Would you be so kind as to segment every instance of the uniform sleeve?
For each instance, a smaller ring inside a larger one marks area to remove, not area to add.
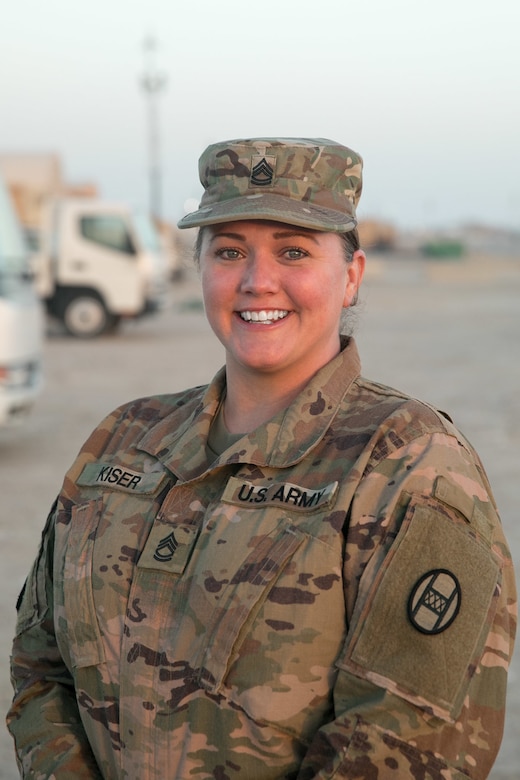
[[[297,780],[335,778],[376,780],[457,780],[463,778],[482,780],[487,777],[502,740],[507,678],[516,625],[516,595],[511,559],[487,480],[476,454],[456,436],[439,433],[421,437],[381,459],[360,481],[349,519],[344,569],[345,595],[350,622],[345,645],[338,662],[334,696],[334,719],[318,731],[307,752]]]
[[[16,633],[11,657],[11,677],[14,690],[14,698],[7,717],[8,727],[15,741],[16,755],[21,777],[34,778],[74,778],[78,780],[93,780],[102,777],[91,750],[80,720],[72,678],[59,652],[54,632],[52,598],[52,561],[54,509],[49,515],[38,554],[18,600]]]

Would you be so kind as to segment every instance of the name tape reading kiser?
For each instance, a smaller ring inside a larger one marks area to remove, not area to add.
[[[255,484],[232,476],[228,482],[223,495],[223,501],[240,506],[248,505],[252,508],[262,505],[282,505],[289,509],[305,511],[312,511],[332,503],[339,483],[335,482],[319,488],[302,487],[291,483],[261,484]]]
[[[165,477],[165,472],[154,472],[144,473],[135,471],[119,465],[102,463],[88,463],[83,469],[77,483],[82,486],[96,486],[101,485],[129,492],[142,493],[153,493]]]

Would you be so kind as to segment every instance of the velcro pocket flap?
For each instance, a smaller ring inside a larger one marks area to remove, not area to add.
[[[64,604],[71,657],[74,666],[78,668],[99,664],[105,660],[104,648],[97,619],[93,590],[94,585],[93,566],[93,556],[97,525],[102,506],[101,498],[79,505],[73,505],[69,536],[63,571],[63,582]]]
[[[344,655],[339,666],[449,720],[455,719],[461,708],[473,666],[478,664],[495,610],[499,566],[487,545],[475,537],[471,530],[453,511],[433,500],[420,498],[411,501],[400,532],[370,587],[365,603],[355,617]]]

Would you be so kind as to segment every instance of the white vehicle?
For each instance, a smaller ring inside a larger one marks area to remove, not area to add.
[[[134,214],[126,205],[106,202],[92,198],[66,198],[48,202],[39,234],[39,248],[32,258],[39,293],[51,315],[61,320],[69,334],[87,339],[115,329],[123,318],[135,318],[164,308],[167,300],[169,271],[167,261],[160,248],[159,239],[151,222],[147,217]]]
[[[0,178],[0,427],[7,426],[24,418],[31,408],[42,386],[42,364],[43,324],[42,307],[36,292],[29,265],[29,254],[9,196]]]

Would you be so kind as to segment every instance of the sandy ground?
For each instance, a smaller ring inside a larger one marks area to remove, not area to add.
[[[489,473],[516,563],[520,572],[520,525],[518,519],[520,468],[520,258],[477,257],[455,262],[372,257],[357,314],[356,333],[366,375],[409,392],[446,410],[477,448]],[[64,473],[84,439],[102,417],[121,402],[149,393],[173,391],[208,381],[223,361],[223,353],[204,320],[197,279],[189,271],[183,280],[172,286],[171,304],[164,313],[140,322],[125,324],[118,334],[91,342],[80,342],[65,337],[51,324],[45,346],[46,387],[31,416],[23,427],[0,434],[0,606],[3,628],[0,639],[0,705],[5,713],[11,694],[8,673],[8,656],[14,621],[14,602],[36,551],[41,529]],[[491,779],[516,780],[520,777],[520,641],[510,675],[509,704],[503,744]],[[12,780],[18,777],[9,735],[0,729],[0,779]]]

